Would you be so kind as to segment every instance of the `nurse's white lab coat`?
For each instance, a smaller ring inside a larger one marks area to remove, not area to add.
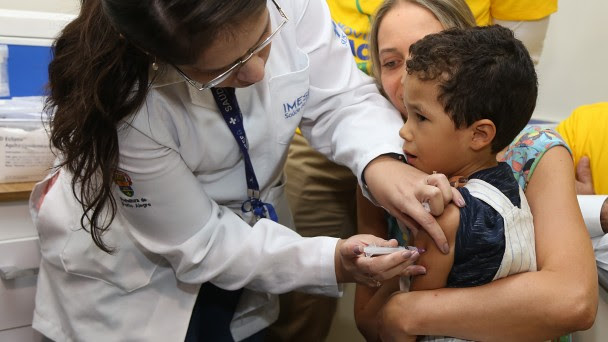
[[[82,210],[72,194],[70,173],[62,169],[39,210],[36,204],[48,180],[41,182],[34,190],[31,200],[32,215],[39,232],[42,254],[33,327],[52,339],[59,341],[183,341],[200,284],[209,281],[225,289],[245,289],[231,325],[232,336],[238,341],[273,323],[278,313],[277,294],[296,289],[312,293],[336,296],[341,293],[335,279],[334,252],[337,240],[329,237],[303,238],[290,229],[293,224],[283,193],[282,171],[289,143],[298,125],[314,147],[335,161],[348,166],[359,176],[370,161],[381,154],[402,152],[398,131],[402,123],[400,116],[378,92],[371,79],[358,71],[351,55],[347,37],[333,25],[324,0],[295,0],[281,2],[290,20],[273,42],[264,80],[250,87],[235,90],[243,114],[250,154],[260,187],[262,200],[275,204],[281,224],[264,219],[255,223],[251,216],[242,213],[240,207],[246,196],[245,174],[241,152],[216,106],[210,91],[199,92],[191,87],[168,66],[160,73],[141,108],[119,128],[120,152],[119,168],[123,172],[114,191],[119,213],[102,239],[117,250],[113,255],[102,252],[79,226]],[[281,20],[270,2],[269,10],[274,28]]]

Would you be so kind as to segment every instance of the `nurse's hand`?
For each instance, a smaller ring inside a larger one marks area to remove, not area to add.
[[[434,218],[442,213],[446,205],[452,201],[460,207],[465,205],[464,200],[458,191],[450,186],[446,177],[441,174],[429,175],[389,156],[380,156],[369,163],[365,169],[364,177],[369,190],[376,201],[393,216],[404,223],[412,230],[423,229],[432,237],[440,250],[447,254],[450,250],[444,233]],[[422,203],[427,203],[430,209],[430,213],[423,207]]]
[[[346,240],[339,240],[336,246],[335,253],[335,268],[337,283],[354,282],[377,288],[384,281],[398,276],[423,275],[426,271],[423,266],[413,265],[419,256],[418,252],[413,252],[408,250],[396,252],[391,254],[367,257],[363,253],[363,248],[368,245],[373,245],[387,247],[397,247],[397,241],[393,239],[388,241],[368,234],[362,234],[353,236]]]

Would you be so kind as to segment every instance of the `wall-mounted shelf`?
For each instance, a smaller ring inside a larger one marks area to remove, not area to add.
[[[13,201],[28,200],[31,192],[36,182],[23,182],[21,183],[0,183],[0,202]]]

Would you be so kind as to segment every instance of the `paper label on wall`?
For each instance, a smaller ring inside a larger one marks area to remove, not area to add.
[[[9,83],[8,78],[8,45],[0,45],[0,97],[6,97],[10,95]]]
[[[53,163],[54,157],[49,146],[49,138],[44,128],[31,131],[15,128],[8,128],[0,127],[0,183],[11,182],[24,182],[41,180],[49,171]]]

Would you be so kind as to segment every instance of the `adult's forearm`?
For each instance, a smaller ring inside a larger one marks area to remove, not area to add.
[[[592,304],[597,294],[597,282],[592,282],[589,275],[581,274],[582,282],[576,275],[569,278],[551,271],[525,273],[505,278],[479,287],[462,289],[443,289],[431,291],[419,291],[394,295],[385,307],[381,321],[383,331],[391,331],[397,341],[400,333],[423,335],[442,335],[474,340],[513,341],[537,341],[550,339],[572,331],[587,329],[592,324],[595,310]]]
[[[382,306],[384,305],[391,294],[399,290],[398,279],[394,278],[385,282],[380,288],[370,288],[363,285],[357,285],[356,292],[354,310],[355,321],[358,329],[367,341],[378,341],[378,314]]]

